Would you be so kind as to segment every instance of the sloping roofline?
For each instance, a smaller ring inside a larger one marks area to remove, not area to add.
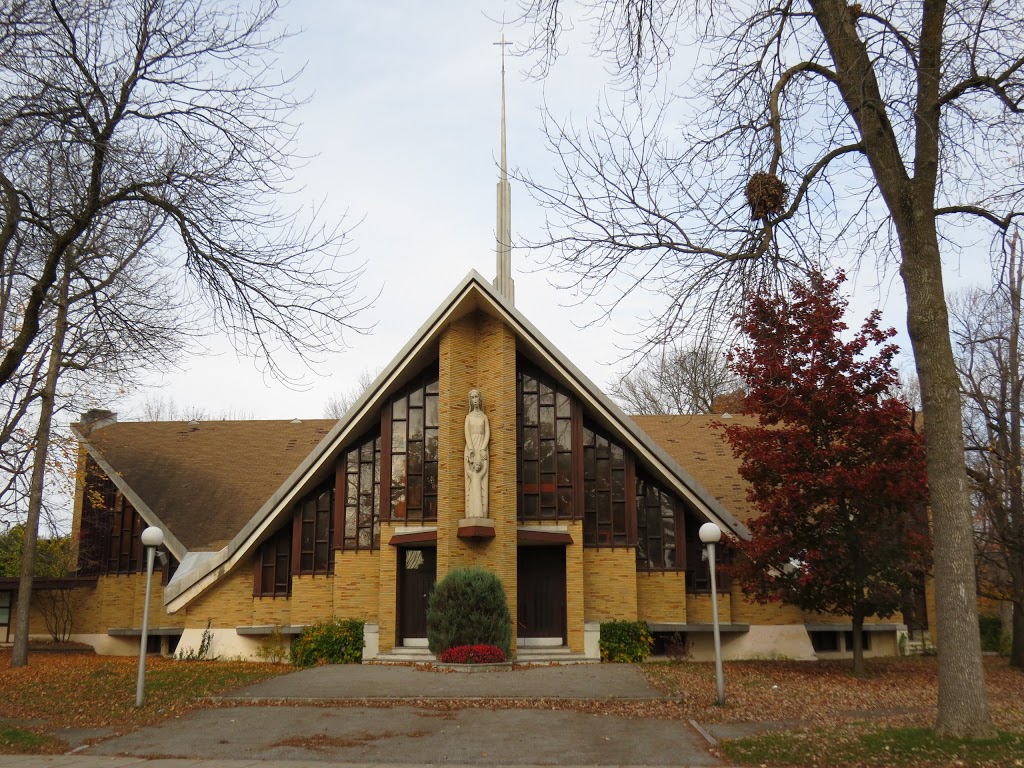
[[[632,450],[657,471],[657,475],[708,519],[717,523],[731,536],[750,539],[750,532],[540,333],[520,312],[498,295],[489,282],[474,270],[469,272],[331,430],[228,544],[219,551],[200,557],[178,558],[181,563],[174,577],[164,590],[166,609],[172,613],[185,606],[235,567],[256,546],[269,535],[272,524],[333,468],[328,465],[338,451],[373,425],[380,405],[435,355],[440,335],[450,323],[475,311],[482,311],[507,323],[523,343],[527,355],[551,370],[578,392],[592,411],[627,442]]]
[[[82,425],[72,424],[71,429],[73,435],[116,487],[132,505],[135,510],[147,525],[157,527],[162,531],[164,545],[168,551],[179,562],[183,559],[187,552],[186,548],[167,526],[130,486],[122,475],[118,473],[95,446],[88,440],[88,433],[78,428]]]

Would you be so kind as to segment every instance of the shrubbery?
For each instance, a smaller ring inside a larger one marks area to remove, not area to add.
[[[506,597],[497,575],[480,568],[459,568],[451,571],[436,585],[430,597],[427,611],[428,643],[431,652],[439,656],[447,650],[460,646],[489,645],[498,647],[506,658],[510,655],[511,633],[511,620]]]
[[[1000,651],[1000,643],[1002,635],[1002,624],[1000,616],[987,616],[983,615],[978,617],[982,651],[996,652]]]
[[[600,624],[600,648],[602,661],[631,663],[643,661],[650,652],[653,646],[653,639],[647,624],[641,621],[611,621]]]
[[[439,660],[444,663],[473,664],[498,663],[506,662],[506,656],[501,649],[491,645],[479,644],[478,645],[458,646],[447,649],[440,654]]]
[[[306,627],[292,642],[291,655],[292,663],[297,666],[306,667],[323,664],[361,663],[364,642],[364,622],[359,619],[333,619]]]

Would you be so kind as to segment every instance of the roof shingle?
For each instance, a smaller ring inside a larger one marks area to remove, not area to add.
[[[337,422],[333,420],[278,421],[120,422],[93,431],[85,437],[189,551],[216,551],[225,546],[298,466]]]

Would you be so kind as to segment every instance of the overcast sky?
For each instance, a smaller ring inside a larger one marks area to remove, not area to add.
[[[306,66],[298,86],[312,98],[301,110],[298,151],[313,158],[299,173],[302,203],[324,203],[324,215],[362,222],[352,231],[353,263],[366,263],[361,293],[380,296],[361,321],[376,325],[369,336],[350,335],[350,350],[319,364],[320,376],[307,375],[307,388],[301,391],[267,380],[252,361],[236,355],[224,341],[211,340],[211,352],[183,358],[181,369],[152,377],[150,386],[113,405],[123,419],[140,418],[145,398],[171,398],[179,408],[196,405],[213,417],[226,413],[259,418],[319,418],[330,394],[349,388],[364,368],[376,372],[392,358],[471,268],[490,280],[494,275],[495,189],[499,141],[500,49],[492,43],[500,38],[502,12],[512,17],[516,6],[496,0],[474,3],[458,0],[353,2],[293,1],[281,16],[297,32],[284,51],[285,67]],[[639,297],[624,306],[610,323],[588,327],[600,310],[551,285],[559,276],[542,271],[535,255],[516,249],[513,260],[517,307],[598,385],[607,385],[623,366],[618,360],[650,298]],[[509,164],[541,177],[551,165],[541,134],[540,106],[544,100],[559,114],[583,123],[596,102],[607,77],[601,64],[590,59],[585,45],[575,45],[543,83],[522,76],[523,61],[508,61],[507,90]],[[903,294],[889,281],[881,296],[871,280],[857,287],[859,315],[880,304],[887,322],[903,330]],[[512,184],[513,240],[536,235],[541,216],[524,190]],[[505,32],[513,41],[524,42],[523,32],[510,26]],[[282,364],[298,372],[299,364],[282,358]]]

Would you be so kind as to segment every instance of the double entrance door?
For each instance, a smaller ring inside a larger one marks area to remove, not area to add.
[[[566,563],[564,546],[527,546],[517,548],[517,604],[518,637],[523,645],[564,645],[566,636]],[[398,638],[401,645],[409,647],[425,646],[427,633],[426,612],[430,593],[436,581],[437,565],[437,551],[435,547],[411,547],[399,549],[397,590],[398,606]]]

